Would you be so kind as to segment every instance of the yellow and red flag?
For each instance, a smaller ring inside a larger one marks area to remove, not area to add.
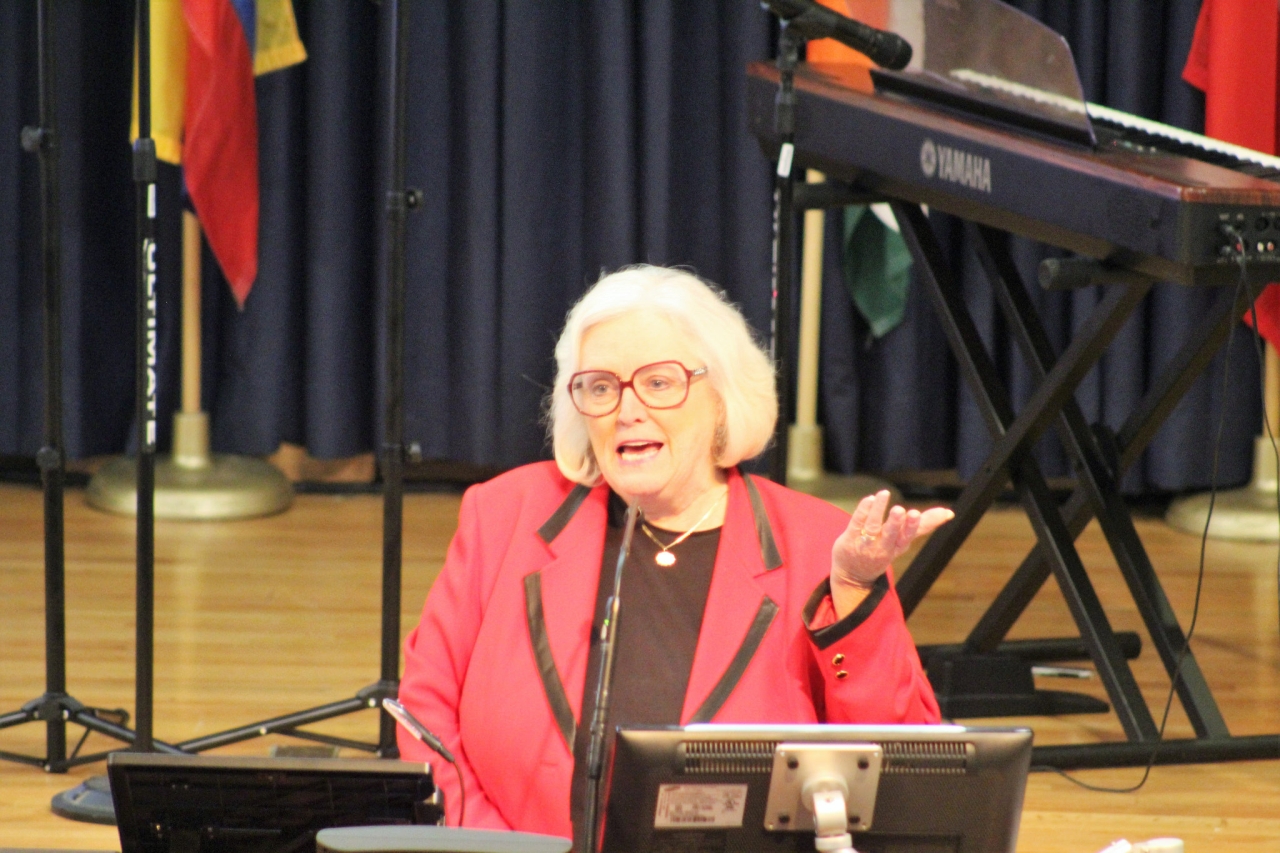
[[[227,279],[238,304],[243,305],[257,276],[259,210],[257,116],[253,77],[302,62],[307,55],[299,37],[291,0],[151,0],[151,54],[152,132],[159,159],[183,166],[185,184],[211,249]],[[137,136],[136,85],[133,136]]]

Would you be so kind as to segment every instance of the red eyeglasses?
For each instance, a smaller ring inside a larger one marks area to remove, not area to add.
[[[631,378],[626,380],[609,371],[591,370],[576,372],[570,379],[568,389],[576,409],[587,417],[600,417],[616,411],[620,407],[623,390],[630,387],[642,404],[651,409],[669,409],[681,406],[687,399],[690,386],[695,378],[707,374],[706,366],[691,370],[678,361],[668,360],[645,365],[634,371]]]

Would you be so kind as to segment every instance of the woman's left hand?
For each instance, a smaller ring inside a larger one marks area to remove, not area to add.
[[[848,615],[867,595],[876,581],[888,568],[891,562],[906,551],[917,536],[927,535],[953,518],[955,514],[949,509],[937,507],[922,511],[895,506],[887,511],[890,494],[886,489],[862,499],[856,508],[845,531],[835,541],[832,553],[831,584],[832,596],[838,619]]]

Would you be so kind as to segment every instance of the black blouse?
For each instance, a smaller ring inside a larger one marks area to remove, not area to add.
[[[661,549],[637,525],[629,558],[623,570],[614,667],[604,756],[610,755],[615,727],[625,724],[679,725],[720,537],[720,528],[694,533],[670,550],[677,563],[664,569],[654,559]],[[613,587],[617,558],[624,532],[626,506],[621,498],[611,492],[604,550],[591,637],[591,646],[580,720],[575,732],[571,809],[575,832],[575,849],[582,850],[585,838],[586,768],[599,668],[599,632]],[[673,541],[680,533],[649,527],[663,544]]]

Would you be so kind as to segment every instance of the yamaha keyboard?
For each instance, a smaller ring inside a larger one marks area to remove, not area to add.
[[[1280,160],[1084,102],[1070,50],[1062,36],[998,0],[903,0],[889,4],[889,27],[914,46],[912,64],[901,72],[872,72],[856,66],[793,65],[795,30],[782,29],[778,69],[760,62],[748,67],[747,105],[750,128],[779,165],[775,209],[775,294],[777,306],[790,305],[791,208],[887,200],[914,261],[913,279],[931,306],[993,443],[952,506],[956,517],[927,538],[895,583],[904,614],[912,614],[1006,486],[1016,490],[1038,541],[961,642],[918,649],[946,718],[1053,715],[1111,711],[1123,730],[1125,742],[1036,745],[1032,764],[1062,769],[1280,758],[1280,735],[1233,735],[1131,519],[1117,484],[1235,328],[1258,290],[1252,286],[1280,279],[1280,181]],[[1161,281],[1208,287],[1184,300],[1197,306],[1173,353],[1142,380],[1144,392],[1118,429],[1089,420],[1074,396],[1081,383]],[[1128,662],[1146,645],[1136,633],[1116,632],[1074,540],[1096,518],[1115,562],[1096,571],[1119,571],[1195,737],[1167,739]],[[967,304],[978,279],[957,281],[953,260],[921,205],[958,216],[965,227],[948,230],[976,259],[1032,386],[1014,389],[992,355]],[[1014,258],[1009,234],[1022,235],[1087,257],[1041,262],[1041,279],[1056,287],[1100,284],[1096,299],[1073,302],[1072,335],[1061,349],[1055,347]],[[1008,634],[1049,579],[1057,584],[1080,636],[1008,642]],[[1033,663],[1088,658],[1108,698],[1036,688]],[[1073,491],[1065,501],[1052,492],[1032,448],[1052,427],[1076,475]],[[827,173],[827,185],[795,191],[792,176],[805,166]],[[790,315],[778,307],[774,348],[789,353]],[[779,363],[779,386],[789,381],[786,362]]]
[[[1063,139],[1034,129],[1021,131],[995,119],[942,103],[929,104],[911,97],[910,86],[878,92],[869,71],[856,65],[800,65],[795,74],[795,159],[798,164],[820,170],[863,191],[923,204],[959,217],[1045,242],[1162,280],[1191,285],[1236,284],[1243,271],[1253,283],[1280,279],[1280,183],[1261,177],[1280,173],[1279,160],[1094,105],[1087,105],[1097,141]],[[779,73],[771,64],[755,63],[748,68],[747,104],[750,127],[771,156],[780,143],[774,125]],[[894,74],[880,78],[881,90]]]

